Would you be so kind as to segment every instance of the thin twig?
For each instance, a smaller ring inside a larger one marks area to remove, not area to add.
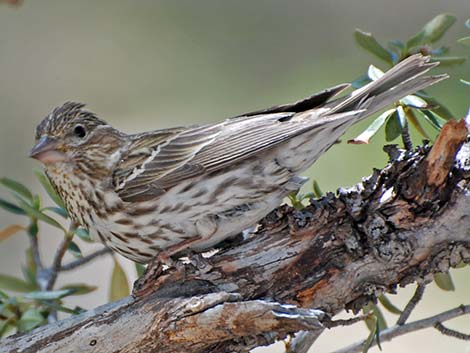
[[[296,334],[286,345],[286,353],[307,353],[318,338],[324,330],[324,327],[316,330],[310,331],[301,331]]]
[[[105,247],[92,253],[88,255],[73,261],[60,267],[59,271],[61,272],[64,271],[68,271],[72,270],[89,262],[103,255],[108,254],[112,252],[110,249]]]
[[[413,149],[413,145],[410,134],[409,130],[409,126],[407,121],[405,118],[405,121],[401,134],[404,147],[406,151],[412,151]]]
[[[328,320],[330,321],[324,320],[322,322],[327,328],[331,328],[339,326],[349,326],[361,321],[365,320],[371,316],[371,314],[367,314],[363,315],[360,315],[356,317],[348,319]]]
[[[434,326],[438,331],[445,335],[453,337],[459,339],[463,340],[468,341],[470,340],[470,334],[461,333],[461,332],[445,327],[441,322],[437,322]]]
[[[412,312],[423,296],[425,288],[425,284],[421,283],[418,283],[415,293],[405,307],[401,314],[396,323],[398,325],[403,325],[408,319]]]
[[[470,313],[470,305],[461,305],[459,307],[449,310],[428,318],[401,325],[396,325],[380,332],[379,337],[380,342],[390,341],[394,338],[405,334],[434,326],[438,323],[450,320],[457,317]],[[366,341],[365,339],[333,352],[335,353],[352,353],[361,352]],[[371,347],[375,346],[378,342],[374,341],[371,345]]]
[[[61,267],[62,260],[69,245],[72,239],[73,233],[73,226],[71,225],[69,230],[64,237],[62,241],[57,249],[51,266],[48,270],[49,272],[49,277],[47,283],[46,290],[52,290],[57,278],[59,270]]]
[[[29,237],[33,260],[36,266],[38,272],[44,268],[42,262],[39,250],[39,244],[37,235],[30,235]]]

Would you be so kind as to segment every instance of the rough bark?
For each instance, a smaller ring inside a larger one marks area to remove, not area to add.
[[[434,272],[442,272],[462,262],[470,262],[470,200],[469,145],[463,143],[468,133],[463,121],[447,123],[433,148],[423,147],[413,152],[406,152],[393,148],[387,148],[392,160],[383,170],[377,171],[354,188],[339,190],[337,195],[329,194],[300,211],[284,205],[268,215],[254,234],[247,241],[220,252],[208,259],[209,265],[202,271],[188,265],[185,275],[175,271],[167,271],[155,283],[154,292],[135,299],[129,297],[60,322],[36,329],[30,333],[11,337],[2,342],[1,352],[202,352],[246,351],[256,346],[268,344],[298,330],[322,330],[320,323],[328,321],[322,312],[308,308],[319,309],[331,317],[345,308],[356,311],[383,292],[394,292],[396,288],[417,281],[428,281]]]

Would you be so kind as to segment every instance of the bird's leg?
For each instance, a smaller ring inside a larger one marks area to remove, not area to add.
[[[173,260],[171,256],[187,248],[191,245],[201,240],[201,235],[196,237],[192,237],[169,247],[159,252],[149,263],[146,269],[141,277],[137,279],[134,283],[132,295],[135,297],[140,297],[151,293],[161,286],[169,275],[162,275],[165,270],[163,266],[165,265],[169,268],[175,268],[180,276],[184,276],[185,268],[181,262]]]

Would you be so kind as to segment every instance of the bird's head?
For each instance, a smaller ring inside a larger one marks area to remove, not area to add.
[[[68,102],[56,108],[47,116],[41,122],[37,127],[35,137],[36,143],[30,152],[30,156],[40,161],[49,169],[66,166],[70,166],[74,169],[78,168],[85,172],[97,173],[101,169],[110,169],[110,165],[116,158],[123,143],[123,134],[109,125],[104,121],[98,118],[92,113],[84,109],[84,104]]]

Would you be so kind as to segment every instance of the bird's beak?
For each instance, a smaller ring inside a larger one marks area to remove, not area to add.
[[[65,161],[67,160],[67,155],[63,152],[58,149],[59,145],[57,140],[53,138],[46,136],[42,136],[35,146],[30,150],[29,157],[36,159],[40,161],[45,164],[50,164]]]

